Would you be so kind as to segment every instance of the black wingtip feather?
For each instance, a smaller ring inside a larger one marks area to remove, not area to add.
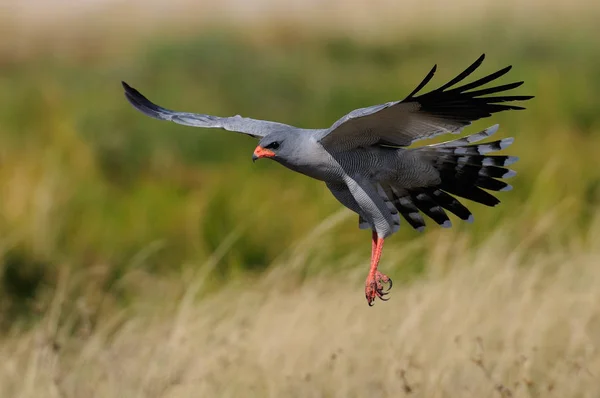
[[[410,99],[420,91],[433,77],[437,69],[437,64],[435,64],[428,74],[426,76],[416,88],[406,97],[405,101]]]
[[[509,72],[513,66],[508,66],[472,82],[457,87],[451,88],[473,73],[481,64],[485,57],[484,53],[475,62],[453,79],[439,88],[421,95],[416,95],[417,89],[403,102],[413,101],[420,104],[422,112],[445,119],[453,120],[465,125],[471,122],[488,117],[495,113],[510,110],[522,110],[526,107],[515,105],[509,105],[505,103],[516,101],[526,101],[535,97],[530,95],[499,95],[488,97],[483,95],[505,92],[521,86],[523,81],[515,82],[481,89],[480,87],[497,79]],[[425,79],[418,87],[419,91],[429,79]]]
[[[503,92],[514,89],[522,85],[523,81],[515,82],[476,90],[478,88],[499,78],[506,74],[512,69],[512,65],[507,66],[493,73],[461,86],[453,87],[473,73],[483,62],[486,54],[482,54],[475,62],[454,78],[437,89],[420,95],[416,95],[432,77],[435,67],[418,86],[403,102],[413,101],[420,103],[422,112],[445,119],[453,120],[465,125],[473,121],[488,117],[495,113],[508,110],[521,110],[526,108],[515,105],[497,105],[503,103],[515,101],[525,101],[535,97],[522,95],[483,97],[485,95]]]
[[[454,85],[463,80],[475,71],[483,62],[485,58],[485,54],[482,54],[477,60],[462,72],[454,78],[447,83],[437,89],[436,91],[442,91]]]
[[[126,83],[127,82],[121,81],[122,85],[125,91],[125,95],[128,99],[132,100],[141,105],[146,104],[155,105],[150,101],[137,90]]]
[[[522,81],[507,84],[474,91],[463,91],[462,94],[466,96],[470,96],[471,98],[480,97],[484,95],[492,94],[498,92],[506,91],[514,89],[520,87],[524,82]],[[479,98],[484,100],[487,98]]]
[[[173,111],[160,107],[149,100],[136,89],[127,84],[126,82],[122,81],[122,85],[125,91],[125,96],[129,103],[136,109],[147,116],[160,120],[169,120],[172,115]]]
[[[501,77],[507,73],[512,69],[512,66],[508,66],[498,71],[467,84],[447,91],[452,94],[453,92],[460,93],[464,93],[472,88],[478,87],[488,83]]]
[[[137,90],[126,83],[127,82],[121,81],[122,85],[125,91],[125,96],[129,99],[133,100],[140,103],[148,103],[154,105],[151,101],[150,101]]]

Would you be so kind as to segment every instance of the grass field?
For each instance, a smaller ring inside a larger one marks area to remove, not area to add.
[[[598,247],[600,224],[598,218],[584,240],[533,254],[528,241],[515,249],[505,229],[499,228],[475,250],[467,251],[448,235],[439,235],[429,255],[427,272],[417,282],[396,286],[391,302],[367,308],[360,290],[365,260],[358,258],[351,262],[352,272],[323,274],[303,283],[295,272],[279,265],[257,280],[234,283],[202,301],[193,299],[206,282],[202,274],[187,275],[184,291],[176,292],[162,290],[131,307],[110,313],[100,324],[81,329],[73,336],[73,317],[61,313],[73,275],[62,274],[57,293],[39,325],[31,330],[8,333],[0,346],[0,354],[5,358],[0,369],[0,392],[1,396],[112,397],[208,397],[212,396],[383,397],[596,397],[600,391],[597,381],[600,364],[598,350],[600,331]],[[554,218],[531,226],[537,234],[552,233]],[[411,255],[396,247],[387,252],[387,258],[405,262]],[[309,266],[299,259],[295,267]]]
[[[336,397],[597,397],[600,393],[600,306],[600,172],[597,153],[600,146],[600,46],[589,25],[551,30],[489,23],[485,29],[455,28],[423,35],[403,32],[380,43],[334,34],[308,34],[279,26],[254,32],[213,31],[96,42],[89,31],[69,39],[69,46],[41,45],[0,53],[0,331],[0,397],[159,397],[263,396]],[[519,156],[513,191],[499,194],[502,204],[492,209],[472,204],[475,224],[455,223],[450,231],[432,226],[422,235],[405,227],[385,245],[381,268],[395,280],[391,301],[368,308],[362,290],[370,248],[369,234],[358,230],[356,217],[340,207],[322,184],[289,172],[271,162],[250,162],[254,140],[230,133],[192,129],[150,119],[134,111],[123,98],[120,80],[126,81],[165,107],[223,115],[239,114],[309,127],[327,126],[351,109],[405,97],[436,62],[439,69],[432,88],[457,74],[484,52],[488,55],[479,76],[513,63],[513,71],[502,81],[526,80],[517,93],[536,95],[523,112],[507,112],[473,124],[469,133],[500,122],[499,137],[516,136],[509,154]]]

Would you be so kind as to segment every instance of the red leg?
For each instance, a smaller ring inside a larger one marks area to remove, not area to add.
[[[384,296],[388,293],[392,286],[392,282],[390,278],[378,271],[378,267],[384,243],[384,239],[378,237],[377,233],[373,230],[372,241],[372,246],[371,263],[369,273],[365,283],[365,295],[369,305],[372,306],[376,297],[378,297],[384,301],[388,301]],[[390,283],[388,288],[384,293],[383,288],[383,284],[386,284]]]

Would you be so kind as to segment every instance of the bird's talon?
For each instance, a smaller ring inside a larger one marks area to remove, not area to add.
[[[369,275],[366,282],[365,287],[365,296],[369,305],[369,306],[373,306],[376,298],[378,298],[384,301],[388,301],[390,297],[385,297],[389,294],[391,287],[391,279],[377,270],[373,275]],[[384,284],[387,285],[384,290]]]
[[[393,285],[392,279],[388,277],[388,286],[387,291],[389,292],[391,289]]]

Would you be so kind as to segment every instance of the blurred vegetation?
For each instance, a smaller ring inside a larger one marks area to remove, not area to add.
[[[202,268],[225,241],[234,239],[212,275],[216,282],[261,271],[275,262],[284,263],[295,255],[291,248],[329,215],[341,208],[322,184],[293,173],[272,162],[249,162],[256,141],[228,132],[194,129],[153,120],[134,111],[123,98],[120,80],[124,80],[167,108],[221,115],[239,114],[307,127],[325,127],[352,109],[405,97],[436,62],[439,70],[430,87],[435,88],[461,71],[485,51],[487,57],[477,77],[511,64],[515,67],[503,81],[526,80],[519,93],[536,95],[522,112],[507,112],[473,124],[469,132],[500,122],[499,135],[517,137],[509,153],[519,156],[513,192],[498,194],[503,204],[494,210],[471,204],[477,222],[469,226],[456,221],[454,229],[441,231],[435,226],[422,235],[405,226],[387,245],[402,246],[414,241],[434,239],[437,234],[451,234],[475,245],[500,224],[506,225],[515,244],[533,239],[531,244],[545,250],[576,235],[585,240],[585,231],[600,202],[600,170],[597,166],[600,146],[600,47],[596,38],[575,31],[545,34],[511,30],[500,25],[475,32],[465,30],[434,37],[406,36],[380,44],[360,42],[340,37],[297,38],[290,34],[262,43],[237,34],[214,32],[186,38],[151,41],[108,58],[44,54],[24,60],[0,61],[0,213],[1,253],[0,318],[13,322],[15,314],[34,315],[44,310],[61,272],[69,272],[81,281],[72,294],[103,305],[124,305],[143,289],[148,277],[183,279],[189,269]],[[346,257],[359,254],[367,260],[370,247],[366,233],[358,230],[355,217],[348,217],[314,248],[322,258],[307,273],[344,266]],[[406,265],[384,256],[384,268],[395,267],[391,274],[408,278],[428,265],[427,245],[421,245]],[[533,226],[550,213],[556,232],[532,238]]]

